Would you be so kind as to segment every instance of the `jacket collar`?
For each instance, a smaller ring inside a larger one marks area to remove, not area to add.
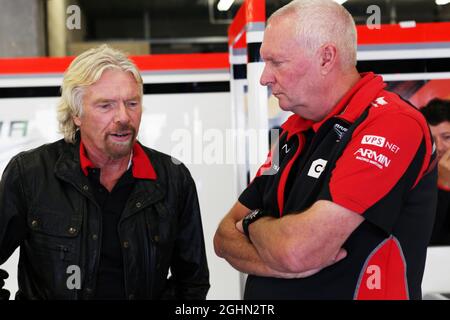
[[[377,75],[372,72],[362,73],[361,78],[344,96],[332,110],[323,120],[314,123],[313,121],[304,119],[296,114],[292,115],[281,127],[288,132],[288,140],[292,135],[310,128],[317,132],[323,123],[333,117],[337,117],[350,122],[354,122],[386,86],[381,76]]]
[[[60,179],[69,183],[92,201],[96,202],[95,198],[90,189],[85,187],[89,185],[89,180],[83,173],[81,168],[80,149],[80,139],[78,138],[74,144],[71,144],[63,142],[65,146],[61,149],[61,153],[55,166],[55,175]],[[158,201],[164,197],[165,192],[156,178],[156,172],[154,178],[142,178],[137,181],[134,189],[129,198],[133,201],[129,203],[141,202],[141,209],[150,204]],[[140,146],[132,150],[137,150],[137,156],[135,151],[136,167],[149,169],[146,165],[151,164],[146,152],[138,143],[135,143]],[[150,177],[151,173],[156,171],[153,170],[143,174],[140,170],[134,169],[133,176],[136,172],[137,177],[141,177],[145,175]],[[139,208],[135,206],[133,210],[130,209],[126,216],[133,214]],[[159,163],[156,153],[155,155],[155,164]]]
[[[132,164],[132,173],[134,178],[156,180],[157,176],[153,166],[148,156],[143,149],[139,142],[136,141],[133,147],[132,158],[131,160]],[[80,141],[79,148],[79,153],[80,165],[83,172],[86,177],[88,174],[87,168],[93,168],[95,167],[91,160],[87,156],[86,151],[84,145],[82,141]]]

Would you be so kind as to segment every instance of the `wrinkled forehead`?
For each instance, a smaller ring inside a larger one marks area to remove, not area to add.
[[[296,50],[300,50],[301,44],[298,40],[294,28],[290,25],[288,21],[284,21],[278,22],[278,18],[268,25],[265,31],[260,51],[262,56],[275,55],[289,55],[296,51]]]
[[[137,97],[141,98],[142,94],[142,87],[137,81],[134,76],[131,72],[115,69],[110,69],[104,71],[100,78],[94,83],[87,87],[86,94],[92,98],[108,97],[112,99],[115,98],[121,99],[126,98]]]

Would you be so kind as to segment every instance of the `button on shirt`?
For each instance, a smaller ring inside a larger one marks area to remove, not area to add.
[[[132,174],[131,166],[122,176],[110,193],[100,182],[100,169],[96,168],[88,168],[88,175],[93,191],[96,200],[101,209],[102,215],[102,230],[100,259],[95,296],[96,299],[125,299],[124,269],[123,268],[122,248],[118,232],[118,224],[128,198],[134,186],[135,179]]]

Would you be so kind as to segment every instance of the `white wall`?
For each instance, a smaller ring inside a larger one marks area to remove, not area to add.
[[[427,257],[423,280],[422,283],[422,291],[424,296],[431,293],[450,293],[450,246],[437,246],[435,247],[429,247],[427,251]]]

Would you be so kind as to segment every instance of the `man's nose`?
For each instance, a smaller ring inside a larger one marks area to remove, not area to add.
[[[264,86],[268,86],[272,84],[273,82],[273,76],[268,67],[267,64],[266,64],[261,75],[260,80],[260,84]]]
[[[128,123],[130,120],[129,113],[128,115],[128,110],[124,102],[120,102],[116,111],[115,116],[115,122],[122,123]]]

